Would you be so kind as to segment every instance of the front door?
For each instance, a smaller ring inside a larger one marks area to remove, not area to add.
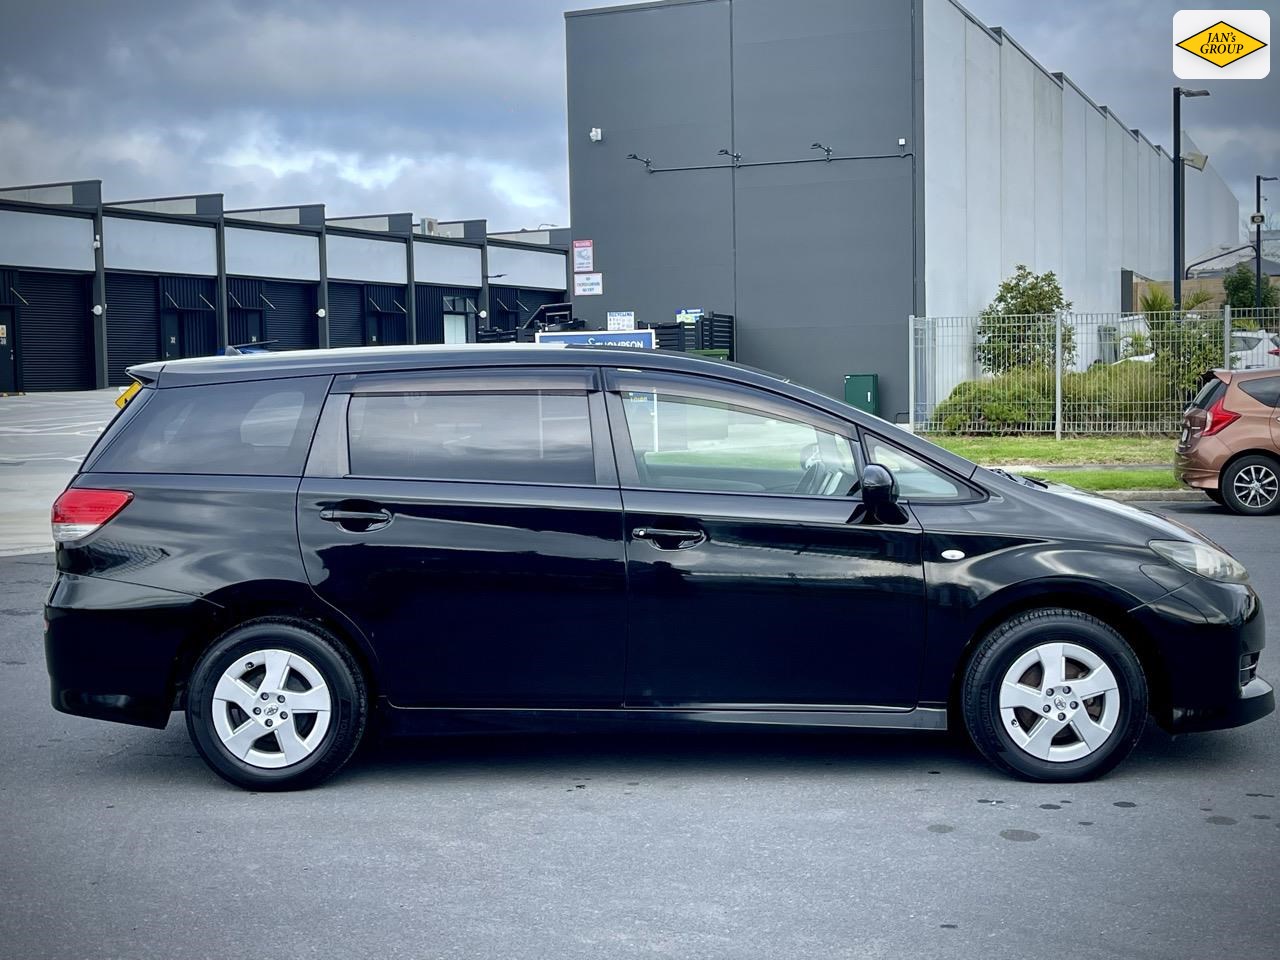
[[[915,705],[925,639],[920,526],[910,517],[894,526],[866,522],[857,492],[860,462],[852,426],[760,390],[710,385],[713,381],[665,374],[610,371],[608,397],[624,500],[630,615],[626,703],[635,707],[838,706],[903,707]]]
[[[10,306],[0,306],[0,394],[16,393],[18,390],[16,335],[16,311]]]
[[[625,571],[620,500],[596,369],[511,371],[464,371],[339,377],[326,405],[298,500],[299,535],[309,578],[318,594],[357,624],[377,653],[382,692],[397,706],[552,707],[620,707],[625,653]]]

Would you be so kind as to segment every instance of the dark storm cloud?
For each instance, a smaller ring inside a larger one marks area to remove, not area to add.
[[[4,6],[5,56],[0,61],[0,185],[99,176],[110,199],[221,190],[229,206],[325,201],[333,214],[402,210],[443,217],[488,216],[495,228],[567,221],[562,10],[605,0],[388,0],[362,4],[339,0],[263,3],[234,0],[204,2],[9,0]],[[1089,94],[1157,142],[1169,144],[1170,18],[1179,5],[1161,0],[1086,0],[1053,4],[1018,0],[972,0],[967,6],[989,25],[1002,25],[1048,69],[1065,71]],[[1254,173],[1280,169],[1280,72],[1265,81],[1208,82],[1214,97],[1187,107],[1187,128],[1248,207]]]

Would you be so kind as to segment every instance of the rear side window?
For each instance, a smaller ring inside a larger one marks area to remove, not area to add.
[[[304,377],[274,380],[159,389],[89,466],[93,471],[116,473],[159,473],[264,476],[300,476],[330,377]]]
[[[1205,383],[1192,401],[1191,406],[1198,409],[1207,409],[1225,393],[1227,387],[1225,382],[1215,377],[1211,377]]]
[[[1241,390],[1259,402],[1272,407],[1280,406],[1280,376],[1241,381],[1239,385]]]
[[[348,410],[350,475],[363,477],[580,484],[595,484],[595,469],[586,392],[534,391],[505,393],[440,393],[352,395]]]

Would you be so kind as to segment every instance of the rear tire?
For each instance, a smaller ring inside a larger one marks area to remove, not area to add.
[[[1116,631],[1102,621],[1078,610],[1047,608],[1019,614],[996,628],[980,644],[966,668],[960,701],[967,730],[977,749],[998,768],[1023,779],[1044,782],[1073,782],[1093,779],[1111,770],[1129,754],[1141,736],[1147,718],[1148,690],[1142,667],[1132,649]]]
[[[215,773],[237,786],[256,791],[292,790],[314,786],[340,770],[354,753],[364,734],[369,713],[366,684],[355,658],[337,638],[312,623],[284,618],[260,618],[231,629],[212,644],[196,662],[190,678],[186,712],[188,731],[194,746]]]
[[[1237,514],[1255,516],[1272,514],[1280,510],[1280,465],[1272,458],[1262,455],[1248,455],[1233,462],[1222,472],[1219,488],[1226,506]]]

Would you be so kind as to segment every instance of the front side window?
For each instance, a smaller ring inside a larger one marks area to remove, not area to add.
[[[969,491],[956,481],[952,480],[942,471],[911,454],[874,437],[868,436],[866,441],[868,461],[885,467],[896,479],[900,496],[910,499],[961,499],[969,496]]]
[[[354,395],[348,407],[350,474],[363,477],[594,484],[595,471],[586,393],[532,391],[517,393],[421,393]]]
[[[660,393],[622,392],[621,397],[640,481],[643,486],[696,491],[795,494],[815,496],[847,496],[857,489],[859,472],[850,441],[809,424],[722,402]]]

